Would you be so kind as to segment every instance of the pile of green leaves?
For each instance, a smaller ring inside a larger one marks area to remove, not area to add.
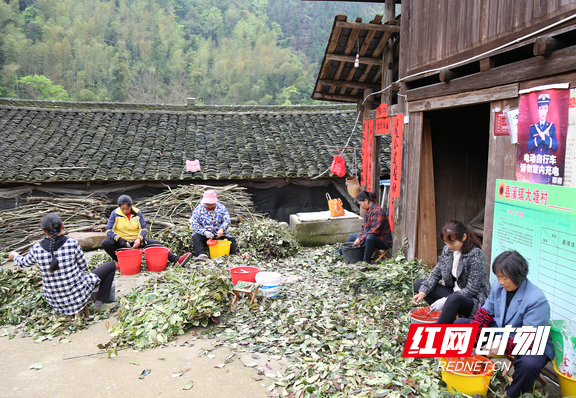
[[[434,359],[403,358],[402,353],[409,326],[408,309],[412,308],[410,301],[413,294],[413,281],[422,267],[416,262],[408,262],[401,256],[374,267],[346,265],[333,254],[334,247],[301,250],[297,255],[282,261],[277,260],[266,263],[266,270],[275,270],[298,280],[286,284],[278,300],[268,299],[261,301],[257,311],[238,310],[231,324],[220,326],[221,330],[215,329],[214,336],[226,341],[232,350],[246,350],[257,353],[266,353],[274,359],[282,358],[290,362],[284,373],[264,373],[275,381],[267,388],[274,396],[291,397],[336,397],[419,396],[436,397],[442,395]],[[367,279],[380,276],[381,293],[364,292]],[[391,282],[383,281],[390,278],[397,278]],[[365,272],[374,273],[367,278]]]
[[[165,246],[169,248],[173,252],[181,255],[187,252],[193,252],[193,244],[192,235],[193,233],[188,226],[178,226],[174,228],[167,228],[154,235],[154,239],[158,240]]]
[[[249,222],[242,222],[238,228],[238,244],[240,252],[251,252],[261,257],[271,259],[282,259],[295,254],[299,249],[298,243],[288,228],[274,219],[262,219]]]
[[[9,326],[15,326],[17,331],[21,331],[21,337],[28,336],[33,337],[35,342],[40,342],[46,339],[51,340],[55,337],[71,334],[109,317],[109,312],[97,313],[88,317],[74,317],[69,320],[67,316],[54,312],[43,296],[42,281],[40,271],[35,267],[27,271],[0,269],[0,325]],[[11,338],[15,337],[14,333],[3,332],[2,336],[7,335]],[[89,311],[93,313],[91,306]]]
[[[114,325],[110,333],[113,345],[117,347],[131,346],[137,349],[143,349],[165,344],[192,327],[201,325],[206,327],[211,318],[219,317],[229,304],[228,295],[228,280],[223,273],[211,272],[192,272],[186,269],[178,268],[169,268],[166,272],[150,278],[141,286],[134,289],[120,300],[120,309],[117,317],[118,323]]]

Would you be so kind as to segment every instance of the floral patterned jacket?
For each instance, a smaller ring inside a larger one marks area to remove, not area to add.
[[[203,204],[199,204],[194,210],[192,216],[189,220],[195,233],[202,235],[206,231],[208,231],[215,235],[220,228],[224,229],[224,236],[231,236],[227,230],[230,226],[231,222],[229,214],[225,206],[220,203],[216,203],[214,210],[208,210]]]

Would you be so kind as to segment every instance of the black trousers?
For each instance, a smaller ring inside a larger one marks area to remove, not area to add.
[[[208,240],[205,236],[200,234],[194,233],[192,237],[193,239],[194,250],[194,254],[196,257],[202,254],[206,254],[207,239]],[[237,242],[235,237],[229,236],[223,236],[220,238],[214,238],[216,239],[221,240],[228,239],[231,243],[230,254],[237,254]]]
[[[99,285],[99,290],[96,296],[96,300],[104,302],[109,301],[111,290],[111,286],[115,276],[116,266],[114,262],[106,262],[95,269],[91,272],[95,274],[99,277],[101,281]]]
[[[446,301],[437,322],[439,324],[452,324],[456,319],[457,315],[462,315],[468,317],[475,314],[470,314],[474,306],[474,302],[472,299],[460,294],[454,294],[453,289],[437,284],[429,294],[425,296],[424,300],[429,304],[431,304],[440,299],[447,297]],[[415,292],[419,292],[421,284],[423,283],[424,279],[417,279],[414,283]]]
[[[122,247],[119,242],[113,239],[107,238],[102,241],[102,246],[108,255],[112,258],[114,262],[119,261],[115,252]],[[164,246],[158,241],[154,240],[145,238],[140,244],[139,248],[144,248],[151,245],[155,245]],[[176,263],[179,257],[170,250],[168,257],[168,261],[172,263]]]

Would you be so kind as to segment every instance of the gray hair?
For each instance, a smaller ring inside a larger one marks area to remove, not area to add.
[[[525,258],[518,252],[514,250],[510,250],[504,252],[497,256],[492,265],[492,270],[495,274],[502,273],[509,278],[512,282],[518,286],[525,280],[529,270],[528,264]]]

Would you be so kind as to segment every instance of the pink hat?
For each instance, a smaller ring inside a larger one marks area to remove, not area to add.
[[[218,201],[217,196],[215,190],[208,190],[204,192],[203,197],[201,201],[202,204],[216,204]]]

